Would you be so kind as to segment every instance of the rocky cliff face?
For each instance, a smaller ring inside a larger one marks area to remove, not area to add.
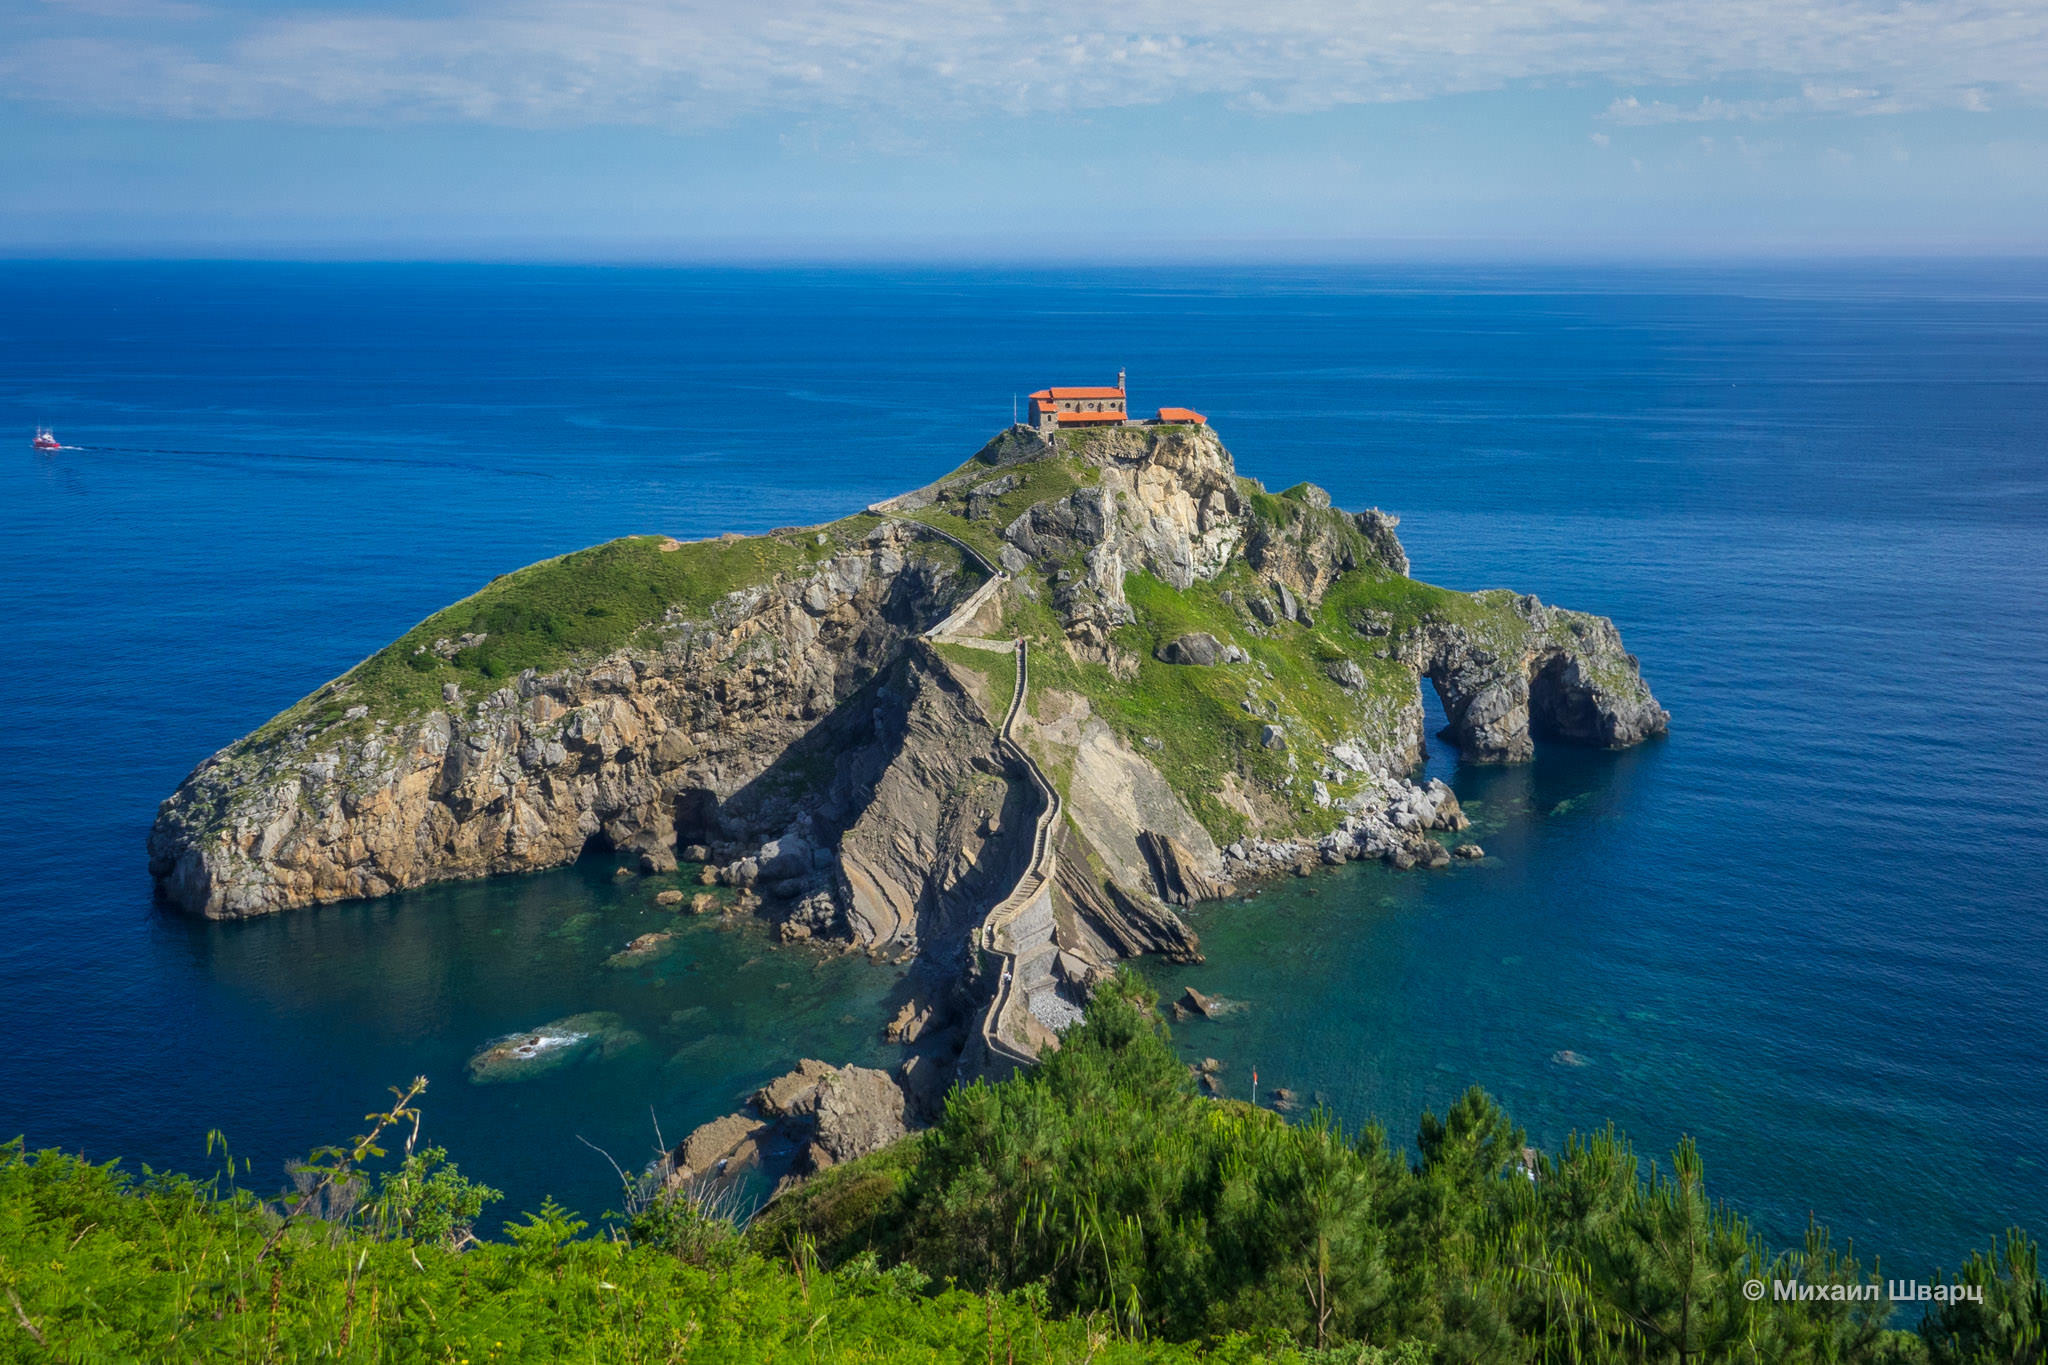
[[[1135,619],[1124,591],[1130,572],[1145,571],[1177,589],[1214,577],[1229,563],[1245,533],[1236,478],[1229,454],[1205,429],[1172,428],[1163,430],[1113,429],[1098,434],[1083,447],[1090,483],[1063,496],[1030,506],[1003,528],[1002,564],[1016,574],[1035,569],[1049,580],[1053,602],[1065,620],[1070,644],[1101,659],[1111,657],[1110,634]],[[1000,461],[1045,457],[1048,450],[1031,439],[1003,438],[987,454]]]
[[[816,887],[833,851],[802,837],[807,798],[825,772],[874,743],[878,708],[833,719],[847,700],[865,695],[906,644],[979,580],[922,554],[919,539],[904,527],[884,525],[804,573],[738,588],[698,618],[669,616],[649,627],[655,639],[546,674],[530,669],[477,697],[449,683],[442,704],[415,715],[388,717],[348,712],[331,725],[311,719],[246,738],[203,763],[163,805],[149,841],[151,869],[164,896],[178,908],[210,917],[233,918],[414,887],[432,881],[538,869],[574,860],[592,844],[643,855],[650,867],[674,868],[678,842],[725,844],[791,831],[748,879]]]
[[[856,943],[929,947],[931,953],[956,958],[991,904],[1003,896],[1024,868],[1035,811],[1027,784],[998,753],[995,729],[948,671],[921,655],[900,673],[905,699],[900,721],[888,728],[894,742],[875,751],[876,772],[859,815],[840,839],[838,866],[846,920]]]

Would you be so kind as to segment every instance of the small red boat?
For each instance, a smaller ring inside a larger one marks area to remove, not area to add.
[[[44,451],[55,451],[63,448],[50,429],[38,427],[32,442],[33,449]]]

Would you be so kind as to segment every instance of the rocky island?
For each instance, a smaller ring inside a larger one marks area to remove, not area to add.
[[[162,806],[149,840],[150,867],[164,901],[191,914],[230,919],[611,854],[648,873],[695,863],[790,940],[833,941],[915,962],[920,994],[891,1030],[918,1049],[903,1080],[916,1110],[959,1068],[1013,1066],[1052,1044],[1104,967],[1140,952],[1195,958],[1199,945],[1176,910],[1262,875],[1362,857],[1427,868],[1452,861],[1437,832],[1466,825],[1448,788],[1409,780],[1424,752],[1423,679],[1441,696],[1450,740],[1468,761],[1513,762],[1547,739],[1619,748],[1663,732],[1668,723],[1611,623],[1507,591],[1455,592],[1413,579],[1391,514],[1341,511],[1313,484],[1274,493],[1243,477],[1212,428],[1172,422],[1046,433],[1014,426],[938,482],[826,525],[699,541],[630,536],[498,578],[200,765]]]

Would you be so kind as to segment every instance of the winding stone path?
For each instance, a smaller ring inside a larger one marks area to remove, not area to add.
[[[1019,1066],[1035,1065],[1042,1046],[1055,1036],[1032,1015],[1032,996],[1057,990],[1051,970],[1058,954],[1051,891],[1056,868],[1055,841],[1064,803],[1055,787],[1014,736],[1015,724],[1025,705],[1029,682],[1029,644],[1021,637],[1005,642],[959,633],[1009,577],[983,554],[958,536],[911,517],[904,521],[959,546],[989,573],[989,579],[943,620],[924,633],[925,640],[1015,652],[1015,689],[998,734],[1001,751],[1023,769],[1040,798],[1029,862],[1013,887],[987,914],[978,932],[978,945],[999,959],[998,985],[980,1026],[981,1038],[992,1060]]]

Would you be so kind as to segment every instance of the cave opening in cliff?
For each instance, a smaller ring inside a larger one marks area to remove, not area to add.
[[[678,793],[675,802],[675,824],[678,843],[684,845],[712,843],[716,837],[719,801],[715,793],[705,788],[691,788]]]
[[[589,835],[579,852],[578,861],[611,860],[616,856],[616,847],[612,839],[600,830]]]
[[[1422,736],[1444,740],[1454,755],[1457,749],[1451,726],[1451,715],[1453,707],[1442,676],[1435,670],[1427,670],[1417,679],[1417,694],[1423,710]],[[1430,757],[1430,748],[1426,741],[1420,745],[1424,758]]]
[[[1572,662],[1565,654],[1557,654],[1531,670],[1529,680],[1529,733],[1538,738],[1567,740],[1583,743],[1600,729],[1598,711],[1582,686],[1577,685],[1572,673]]]

